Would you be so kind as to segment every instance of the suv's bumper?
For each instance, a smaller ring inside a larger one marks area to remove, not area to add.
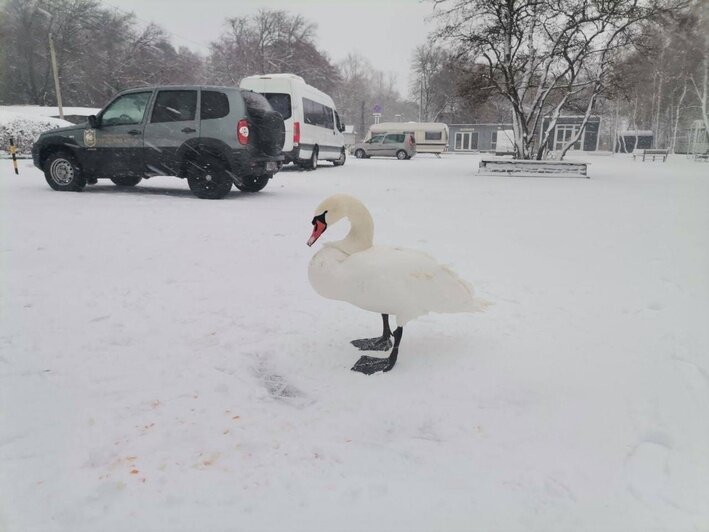
[[[31,151],[32,155],[33,163],[37,168],[42,169],[41,167],[40,160],[40,147],[38,142],[34,142]]]
[[[230,165],[237,175],[248,175],[257,176],[265,174],[274,174],[279,171],[282,166],[285,159],[284,155],[272,156],[260,155],[256,156],[244,151],[240,150],[231,152],[230,161]]]

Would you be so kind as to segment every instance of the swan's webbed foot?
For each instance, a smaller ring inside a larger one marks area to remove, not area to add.
[[[393,368],[395,362],[392,362],[389,357],[385,358],[370,357],[365,355],[361,357],[351,369],[364,374],[369,375],[382,371],[385,372]]]
[[[351,344],[361,350],[370,351],[387,351],[391,348],[393,344],[388,336],[383,336],[374,338],[352,340]]]
[[[351,369],[364,374],[369,375],[382,371],[383,372],[388,372],[395,366],[397,359],[399,346],[403,332],[403,328],[399,326],[393,334],[395,340],[393,349],[389,357],[385,358],[370,357],[365,355],[360,358]]]
[[[392,335],[387,314],[382,314],[383,330],[381,337],[354,340],[350,343],[361,350],[372,351],[387,351],[392,348],[392,343],[390,339]]]

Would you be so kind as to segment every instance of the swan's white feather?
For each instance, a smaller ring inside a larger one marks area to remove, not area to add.
[[[348,302],[363,309],[383,314],[395,315],[399,325],[430,312],[445,313],[482,311],[484,305],[475,300],[472,287],[446,266],[440,264],[428,254],[419,251],[395,247],[373,246],[363,251],[348,255],[334,246],[326,246],[312,258],[309,270],[310,281],[317,292],[324,297]]]

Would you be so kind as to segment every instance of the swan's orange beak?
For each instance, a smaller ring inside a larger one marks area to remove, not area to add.
[[[312,234],[307,243],[308,246],[312,246],[325,231],[327,228],[327,224],[325,221],[325,213],[322,214],[313,218],[312,223],[314,227]]]

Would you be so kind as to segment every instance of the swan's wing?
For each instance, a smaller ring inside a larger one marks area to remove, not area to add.
[[[359,306],[380,312],[401,315],[408,319],[431,312],[462,312],[479,310],[473,300],[473,288],[449,268],[440,264],[428,254],[419,251],[400,248],[377,247],[351,255],[343,264],[343,279],[350,287],[352,301]],[[380,310],[376,305],[386,306],[388,311]]]

